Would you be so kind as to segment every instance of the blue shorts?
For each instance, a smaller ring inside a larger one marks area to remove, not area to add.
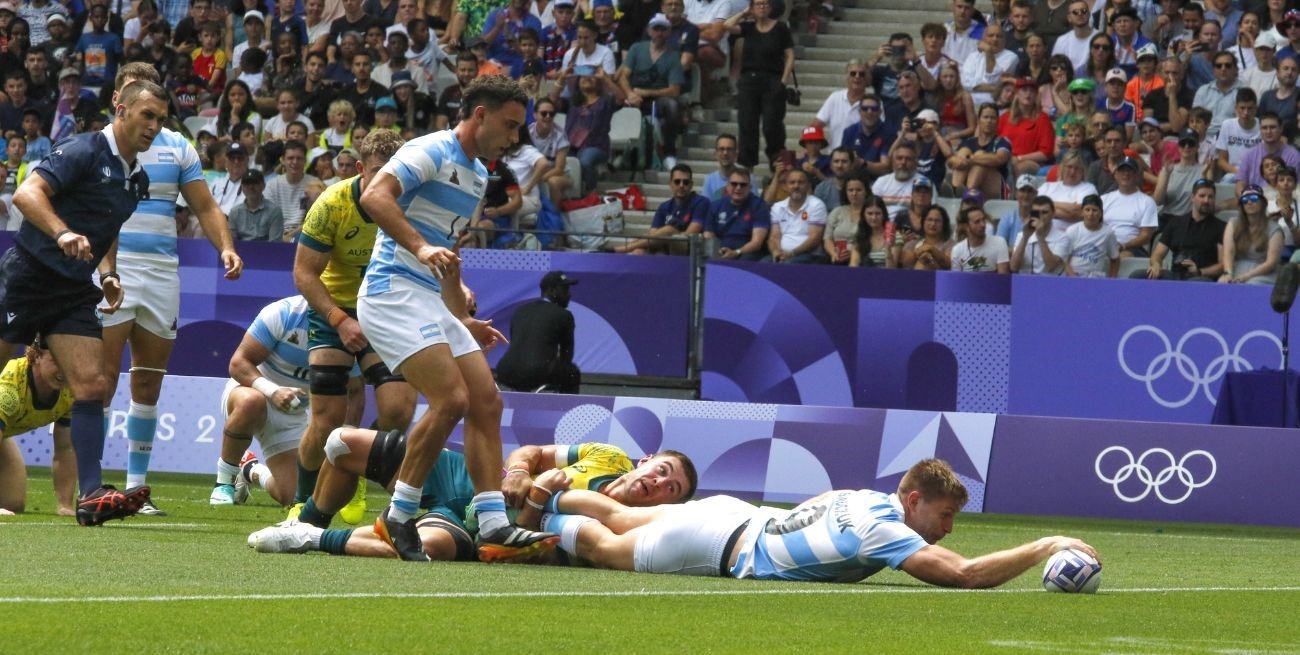
[[[69,279],[51,269],[15,245],[0,257],[0,339],[11,344],[30,344],[36,335],[64,334],[102,338],[102,327],[100,315],[96,307],[103,298],[102,291],[88,279],[83,281]]]

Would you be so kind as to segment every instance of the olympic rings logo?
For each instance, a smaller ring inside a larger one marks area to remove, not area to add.
[[[1162,448],[1151,448],[1135,458],[1132,452],[1123,446],[1112,446],[1101,451],[1097,457],[1094,466],[1096,474],[1101,481],[1111,485],[1117,497],[1126,503],[1135,503],[1144,499],[1154,491],[1157,498],[1166,504],[1175,505],[1186,501],[1195,489],[1206,487],[1217,474],[1217,463],[1212,454],[1204,450],[1192,450],[1176,460],[1169,450]],[[1203,458],[1209,464],[1209,475],[1199,481],[1186,464],[1195,457]],[[1121,454],[1124,462],[1111,475],[1103,472],[1103,459],[1112,452]],[[1134,477],[1147,487],[1136,495],[1126,495],[1119,485]],[[1166,484],[1172,484],[1175,490],[1182,488],[1180,496],[1165,495]],[[1156,467],[1147,466],[1148,458],[1157,458],[1152,460]]]
[[[1200,327],[1190,330],[1174,345],[1166,334],[1156,326],[1143,324],[1129,329],[1118,342],[1117,354],[1119,366],[1132,379],[1145,383],[1149,396],[1157,403],[1165,408],[1176,409],[1191,403],[1199,390],[1212,405],[1217,402],[1209,386],[1223,377],[1231,367],[1234,372],[1254,370],[1254,366],[1242,356],[1243,348],[1254,338],[1262,338],[1277,346],[1278,358],[1277,367],[1281,369],[1282,345],[1276,336],[1264,330],[1255,330],[1247,333],[1230,349],[1227,340],[1212,328]],[[1131,338],[1140,333],[1152,333],[1163,346],[1163,352],[1157,355],[1145,366],[1145,370],[1134,370],[1126,356],[1126,346]],[[1214,358],[1203,369],[1183,350],[1190,340],[1201,335],[1218,344],[1222,354]],[[1157,392],[1154,383],[1170,371],[1171,365],[1190,385],[1188,392],[1180,398],[1170,399],[1164,398]]]

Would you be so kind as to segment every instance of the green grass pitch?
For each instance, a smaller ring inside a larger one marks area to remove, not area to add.
[[[1101,592],[1090,597],[1041,592],[1039,566],[996,591],[960,592],[934,589],[891,571],[852,585],[781,583],[660,576],[582,569],[453,563],[418,564],[321,555],[259,555],[245,546],[247,533],[284,517],[262,493],[245,507],[208,507],[209,476],[152,475],[156,500],[171,516],[135,518],[90,530],[55,515],[47,471],[37,469],[31,482],[27,515],[0,518],[0,653],[413,653],[700,652],[999,653],[1300,653],[1300,576],[1296,564],[1300,530],[983,515],[962,515],[944,545],[971,556],[1052,534],[1077,535],[1099,548],[1105,567]],[[370,519],[387,500],[372,493]]]

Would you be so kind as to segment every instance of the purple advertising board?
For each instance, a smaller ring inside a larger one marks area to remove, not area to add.
[[[575,362],[584,372],[683,377],[686,373],[690,302],[690,268],[685,258],[649,257],[471,249],[463,252],[465,276],[477,295],[481,318],[490,318],[509,337],[509,319],[516,307],[539,296],[539,279],[549,270],[565,270],[581,282],[573,288],[570,310],[575,316]],[[179,239],[181,306],[176,346],[168,368],[172,374],[224,377],[231,356],[250,322],[264,306],[284,297],[298,294],[292,279],[294,244],[240,241],[237,248],[246,265],[240,281],[225,281],[216,251],[205,240]],[[12,245],[12,233],[0,233],[0,252]],[[501,347],[488,355],[493,363],[505,352]]]
[[[1294,492],[1295,471],[1300,470],[1300,443],[1295,430],[1011,416],[1000,416],[997,423],[985,499],[985,512],[1060,515],[1152,520],[1216,522],[1288,526],[1300,526],[1300,496]]]

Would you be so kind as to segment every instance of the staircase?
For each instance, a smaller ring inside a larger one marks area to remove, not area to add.
[[[889,0],[836,0],[842,7],[842,21],[820,20],[820,34],[810,35],[804,26],[795,26],[796,68],[803,99],[800,107],[788,107],[786,119],[787,148],[798,151],[798,142],[802,129],[814,120],[816,113],[828,95],[845,86],[845,63],[852,58],[866,59],[895,32],[906,32],[912,35],[920,50],[920,26],[927,22],[943,22],[951,18],[950,0],[910,0],[907,9],[895,9]],[[712,146],[717,134],[738,132],[735,109],[712,110],[704,109],[702,121],[691,124],[680,137],[678,159],[691,167],[695,174],[696,189],[702,188],[705,179],[716,167]],[[643,179],[636,180],[647,197],[647,211],[625,213],[628,232],[639,232],[648,228],[655,208],[671,196],[666,172],[646,171]],[[617,173],[614,179],[601,182],[597,187],[602,190],[627,185],[627,173]]]

